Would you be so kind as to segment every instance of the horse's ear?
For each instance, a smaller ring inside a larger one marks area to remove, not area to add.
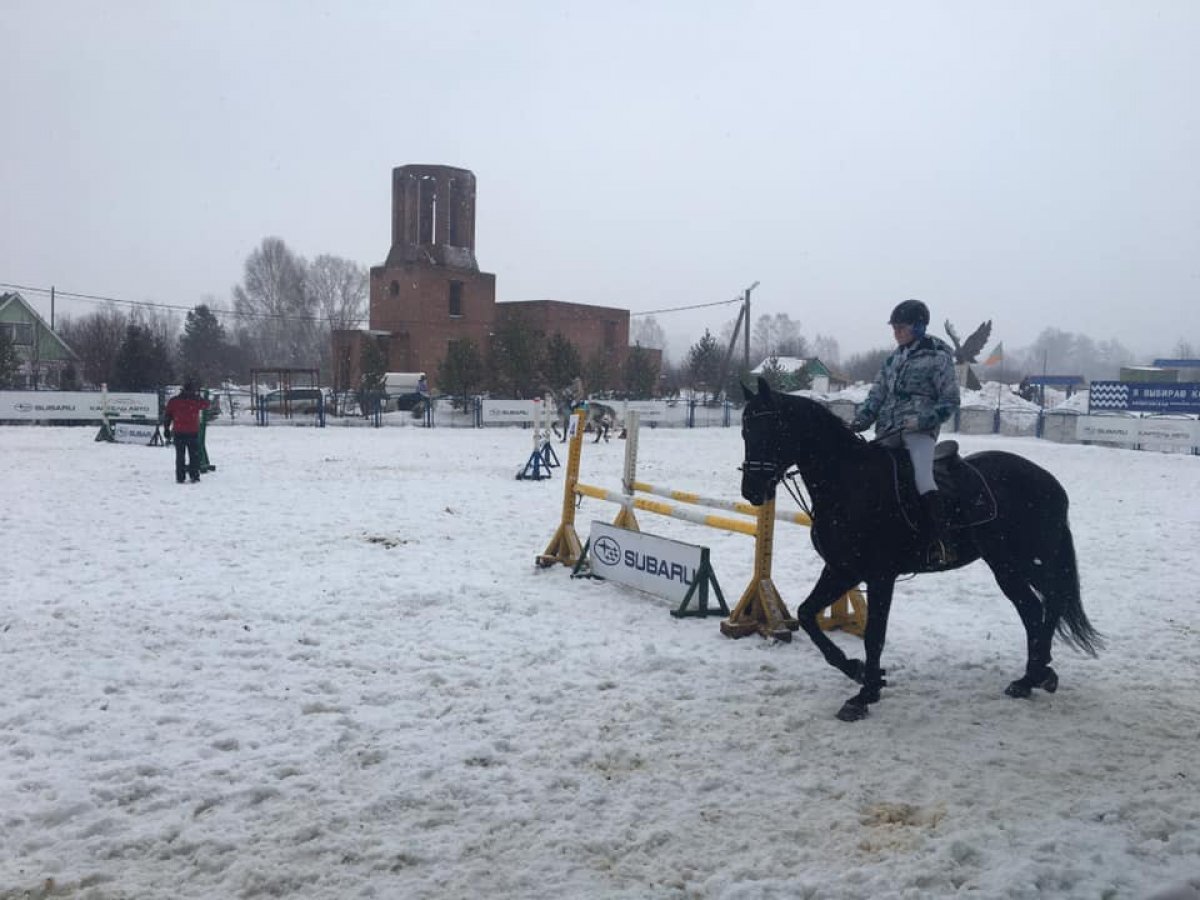
[[[769,404],[771,401],[772,390],[768,382],[761,374],[758,378],[758,394],[763,400]]]
[[[753,399],[755,395],[754,395],[744,383],[741,383],[741,388],[742,386],[744,396],[744,400],[748,402]]]

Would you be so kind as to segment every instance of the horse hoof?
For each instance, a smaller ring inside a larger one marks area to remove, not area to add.
[[[869,713],[868,706],[857,698],[853,698],[845,702],[835,717],[844,722],[852,722],[864,719]]]
[[[1024,678],[1010,683],[1005,690],[1005,694],[1014,698],[1027,698],[1031,695],[1032,690],[1028,683],[1024,681]]]
[[[1058,687],[1058,677],[1052,668],[1047,667],[1045,677],[1039,686],[1048,693],[1055,693]]]
[[[1040,680],[1027,675],[1013,682],[1006,688],[1005,692],[1008,696],[1018,698],[1026,698],[1031,696],[1033,687],[1044,689],[1048,693],[1055,693],[1058,687],[1058,677],[1054,670],[1047,666],[1041,674]]]

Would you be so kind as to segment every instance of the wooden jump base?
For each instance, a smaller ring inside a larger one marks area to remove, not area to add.
[[[693,493],[656,487],[636,480],[637,444],[639,433],[636,411],[629,413],[623,493],[579,482],[584,412],[576,412],[572,418],[561,522],[545,551],[535,559],[539,566],[547,567],[558,563],[575,568],[584,550],[575,529],[576,497],[587,496],[622,506],[613,525],[639,531],[635,509],[755,537],[754,569],[750,582],[730,616],[720,626],[723,634],[738,638],[752,633],[787,641],[798,627],[798,621],[789,614],[771,578],[775,521],[780,520],[811,526],[810,518],[802,513],[777,513],[773,497],[758,507],[743,502],[706,498]],[[843,629],[861,637],[865,629],[866,601],[856,587],[833,604],[819,622],[824,630]],[[685,504],[721,509],[752,516],[754,521],[704,513],[634,495],[635,491],[666,497]]]

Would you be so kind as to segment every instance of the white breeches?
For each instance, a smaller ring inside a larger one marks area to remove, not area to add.
[[[913,468],[915,485],[919,494],[925,494],[937,489],[933,474],[933,461],[936,438],[928,433],[908,431],[888,436],[881,443],[895,448],[902,444],[909,454]]]

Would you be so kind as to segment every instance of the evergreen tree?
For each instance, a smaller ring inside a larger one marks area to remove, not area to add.
[[[20,366],[20,360],[7,329],[2,329],[0,333],[0,389],[10,389],[15,386],[17,374]]]
[[[648,399],[654,396],[658,374],[651,361],[650,354],[640,346],[634,346],[630,350],[623,367],[622,378],[623,388],[628,398],[633,399]]]
[[[721,388],[720,382],[723,351],[715,338],[707,328],[702,338],[688,350],[687,369],[693,388],[716,394]]]
[[[60,390],[72,391],[79,390],[80,386],[78,371],[74,363],[69,362],[65,365],[60,378]]]
[[[206,304],[200,304],[187,314],[183,333],[179,338],[179,349],[182,366],[185,372],[193,373],[206,384],[218,386],[228,373],[230,350],[224,327]]]
[[[542,374],[544,357],[540,335],[531,327],[520,313],[510,313],[497,321],[492,337],[489,358],[493,383],[498,391],[511,398],[529,398],[541,395],[545,379]]]
[[[790,375],[783,369],[777,354],[771,354],[764,363],[760,373],[774,391],[786,391],[790,389],[786,386]]]
[[[570,384],[576,376],[581,376],[583,368],[580,353],[573,343],[559,332],[555,332],[546,347],[544,368],[546,387],[553,391],[557,391]]]
[[[387,350],[382,340],[375,338],[368,338],[362,349],[360,364],[361,373],[360,390],[366,393],[369,397],[382,392],[385,388],[386,378],[389,363]]]
[[[386,346],[380,338],[368,337],[363,345],[360,358],[360,378],[357,393],[359,408],[364,416],[371,414],[376,409],[376,404],[382,401],[386,384],[386,374],[389,362]]]
[[[783,384],[783,390],[789,392],[809,389],[812,384],[812,376],[807,366],[794,369],[786,374]]]
[[[453,340],[449,345],[445,356],[439,365],[438,372],[438,385],[443,392],[452,397],[454,406],[460,409],[466,409],[471,396],[479,391],[483,384],[485,375],[485,367],[477,346],[472,340]]]
[[[125,336],[116,357],[112,388],[119,391],[138,392],[155,391],[169,383],[173,376],[168,350],[163,340],[152,333],[150,329],[136,322],[132,322],[127,325]]]
[[[613,390],[617,383],[618,374],[615,369],[610,355],[602,350],[599,350],[586,361],[585,368],[584,381],[590,395],[594,395]]]

